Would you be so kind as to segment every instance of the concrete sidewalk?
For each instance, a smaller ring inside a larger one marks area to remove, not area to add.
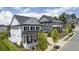
[[[49,50],[53,49],[54,43],[52,38],[50,37],[47,38],[48,46],[48,48],[44,51],[51,51]]]

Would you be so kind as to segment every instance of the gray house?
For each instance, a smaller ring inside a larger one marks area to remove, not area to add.
[[[72,15],[66,15],[67,20],[67,24],[71,24],[74,23],[74,25],[77,21],[77,19],[74,19],[70,16]]]
[[[21,45],[22,44],[25,48],[30,49],[32,46],[37,44],[38,43],[37,38],[37,34],[41,29],[40,23],[38,21],[35,17],[22,16],[18,15],[15,15],[13,16],[10,26],[11,24],[11,28],[10,32],[11,36],[10,40],[14,43],[18,43],[16,44]]]
[[[39,21],[42,26],[42,31],[45,32],[51,32],[53,28],[59,28],[57,29],[61,30],[63,25],[62,26],[62,21],[53,19],[53,17],[51,16],[43,15],[40,19]]]

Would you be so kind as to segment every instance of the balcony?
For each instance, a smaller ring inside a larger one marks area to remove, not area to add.
[[[62,25],[52,25],[52,27],[62,27]]]

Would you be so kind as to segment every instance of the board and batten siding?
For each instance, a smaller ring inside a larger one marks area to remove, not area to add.
[[[21,43],[20,44],[21,40],[21,26],[17,26],[17,27],[13,25],[19,25],[18,20],[17,22],[16,18],[13,18],[13,21],[11,25],[12,26],[14,27],[11,27],[10,33],[11,35],[11,39],[9,39],[13,42],[18,44],[19,46]]]

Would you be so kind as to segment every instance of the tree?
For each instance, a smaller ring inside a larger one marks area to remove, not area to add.
[[[8,32],[0,32],[0,39],[3,39],[8,38]]]
[[[54,15],[53,19],[57,20],[57,17],[55,16]]]
[[[76,19],[77,18],[75,14],[71,14],[72,19]]]
[[[75,28],[75,24],[73,23],[71,25],[73,30]]]
[[[71,24],[67,25],[66,24],[66,29],[67,33],[71,33],[72,32],[72,28]]]
[[[62,24],[66,24],[67,20],[66,16],[65,15],[67,14],[63,13],[59,16],[59,20],[60,20],[64,23]]]
[[[51,31],[51,36],[54,42],[58,42],[59,38],[60,38],[59,33],[56,27],[55,29],[53,29],[52,33]]]
[[[40,32],[38,34],[38,44],[41,50],[45,50],[46,49],[48,45],[47,44],[47,38],[45,34],[46,33]]]

